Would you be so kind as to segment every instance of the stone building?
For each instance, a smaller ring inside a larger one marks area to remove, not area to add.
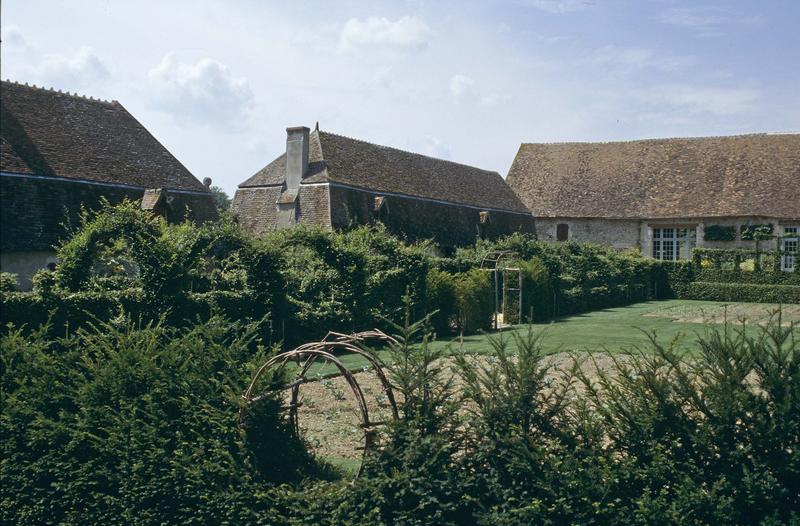
[[[0,270],[18,274],[21,287],[28,288],[33,272],[55,262],[54,246],[66,235],[65,225],[78,225],[81,207],[92,209],[99,206],[103,198],[114,204],[127,198],[142,201],[142,206],[175,221],[188,218],[198,221],[216,218],[217,212],[207,185],[202,184],[173,156],[120,104],[7,81],[3,81],[0,92]]]
[[[380,221],[391,231],[410,240],[431,239],[444,248],[473,243],[477,236],[493,237],[518,231],[534,232],[533,217],[498,173],[383,146],[304,127],[287,128],[287,151],[240,185],[233,200],[232,209],[245,227],[258,234],[298,224],[314,225],[329,229],[344,229],[351,226]]]
[[[754,241],[743,239],[742,227],[768,225],[786,250],[797,246],[797,229],[800,224],[800,134],[754,134],[725,137],[659,139],[602,143],[521,144],[506,181],[536,217],[538,239],[556,241],[587,241],[605,244],[621,249],[636,247],[645,255],[661,259],[686,259],[694,246],[728,248],[753,246]],[[776,241],[762,242],[762,248],[775,248]]]

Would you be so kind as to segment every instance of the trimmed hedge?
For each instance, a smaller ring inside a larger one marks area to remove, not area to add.
[[[691,283],[686,295],[689,299],[702,300],[775,303],[800,303],[800,286],[791,285],[732,283],[720,283],[695,281]]]
[[[774,284],[783,285],[800,285],[800,273],[794,272],[750,272],[730,270],[710,269],[701,269],[694,269],[694,280],[705,282],[728,283],[758,284],[765,285]]]

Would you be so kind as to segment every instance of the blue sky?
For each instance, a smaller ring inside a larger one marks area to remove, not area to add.
[[[320,129],[495,170],[505,175],[521,142],[602,141],[657,137],[800,131],[800,1],[557,0],[269,2],[251,0],[225,1],[26,0],[2,3],[2,77],[120,101],[199,178],[210,177],[232,195],[237,185],[284,150],[286,126],[321,124]]]

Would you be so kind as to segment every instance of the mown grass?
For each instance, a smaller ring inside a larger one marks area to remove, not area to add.
[[[762,321],[775,306],[760,304],[736,304],[736,309],[729,308],[729,304],[720,302],[681,300],[643,302],[627,306],[606,309],[564,317],[548,323],[541,323],[534,325],[544,331],[542,342],[543,348],[548,353],[567,351],[586,351],[607,350],[611,352],[622,352],[638,347],[647,348],[649,342],[647,333],[655,332],[660,341],[676,341],[678,346],[690,350],[697,337],[705,334],[714,323],[696,322],[711,316],[720,319],[727,308],[738,313],[746,312],[748,317]],[[431,342],[434,347],[451,347],[454,351],[462,348],[467,353],[484,354],[491,352],[490,334],[478,334],[464,337],[462,342],[459,337]],[[351,370],[357,370],[368,367],[367,361],[356,355],[346,354],[339,357],[343,364]],[[327,375],[337,371],[331,364],[318,364],[312,370],[312,374]],[[784,312],[784,317],[800,323],[796,306]],[[509,336],[512,331],[525,330],[525,326],[516,326],[504,330]],[[738,322],[735,318],[729,316],[727,321]]]

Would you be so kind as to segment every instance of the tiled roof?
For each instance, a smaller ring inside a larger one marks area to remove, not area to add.
[[[3,171],[68,178],[152,188],[206,191],[205,187],[118,102],[109,102],[3,80],[0,92],[2,111],[2,139],[0,155]]]
[[[527,212],[524,205],[505,183],[498,173],[371,143],[334,134],[315,130],[310,134],[309,155],[309,170],[301,184],[332,182],[378,192],[394,193],[480,207]],[[242,188],[257,187],[282,184],[285,178],[285,153],[273,161],[238,187]]]
[[[521,144],[506,181],[536,217],[668,218],[689,217],[760,216],[800,219],[800,134],[754,134],[723,137],[659,139],[603,143]]]

